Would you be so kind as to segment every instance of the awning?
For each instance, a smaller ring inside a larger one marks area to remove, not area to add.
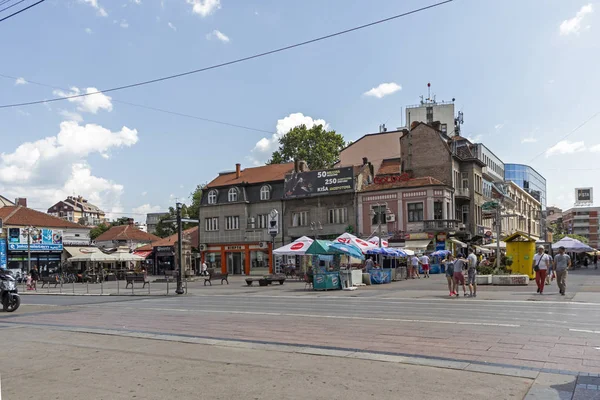
[[[464,248],[469,247],[465,243],[460,241],[457,239],[451,237],[451,238],[447,239],[451,242],[459,246],[460,247]]]
[[[431,239],[426,239],[428,240],[406,240],[405,243],[405,248],[416,250],[422,250],[427,248],[432,241]]]
[[[480,253],[489,254],[493,252],[492,250],[479,246],[474,246],[476,250],[480,252]]]
[[[73,247],[69,246],[69,247],[65,246],[64,249],[65,250],[72,256],[70,257],[81,257],[86,255],[87,254],[92,253],[98,251],[98,249],[94,247]]]
[[[138,256],[143,257],[144,259],[148,257],[152,252],[152,250],[149,250],[145,251],[135,251],[132,253]]]

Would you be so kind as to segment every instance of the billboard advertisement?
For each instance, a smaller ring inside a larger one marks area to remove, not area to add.
[[[576,203],[585,203],[592,204],[593,202],[593,188],[589,187],[587,188],[576,188],[575,191],[575,195]]]
[[[43,228],[39,228],[37,234],[31,234],[30,241],[30,250],[33,252],[56,251],[63,251],[63,246],[62,240],[63,232],[60,230],[56,230]],[[28,240],[26,230],[22,228],[8,228],[8,249],[12,251],[28,251]]]
[[[6,239],[2,238],[0,238],[0,269],[6,269],[7,267],[7,250]]]
[[[288,199],[328,194],[334,194],[346,192],[354,190],[354,178],[353,167],[344,167],[340,168],[317,171],[295,172],[286,176],[284,187],[284,197]]]

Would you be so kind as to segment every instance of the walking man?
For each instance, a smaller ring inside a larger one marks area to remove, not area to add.
[[[425,254],[424,253],[419,262],[422,266],[424,274],[424,278],[429,278],[430,262],[429,257]]]
[[[416,277],[415,276],[420,279],[419,270],[419,260],[415,253],[411,258],[411,278],[413,279]]]
[[[477,283],[476,285],[477,272],[476,268],[478,263],[477,257],[474,253],[473,248],[469,248],[469,255],[467,258],[467,263],[468,271],[467,269],[468,277],[468,282],[470,294],[470,297],[476,297]]]
[[[535,272],[537,288],[537,293],[543,294],[544,286],[546,282],[547,273],[550,266],[550,259],[548,255],[544,251],[544,246],[539,245],[537,253],[534,256],[532,264],[533,268]]]
[[[459,283],[462,284],[464,296],[467,297],[466,291],[465,280],[463,270],[465,263],[465,259],[459,257],[454,263],[454,292],[457,298],[459,296],[458,289]]]
[[[365,272],[368,272],[375,267],[373,262],[372,257],[370,257],[366,260],[365,265]]]
[[[554,269],[556,276],[557,284],[559,288],[560,294],[564,296],[566,290],[566,286],[567,270],[571,267],[572,263],[569,255],[565,253],[565,249],[562,245],[559,249],[559,253],[554,257]]]

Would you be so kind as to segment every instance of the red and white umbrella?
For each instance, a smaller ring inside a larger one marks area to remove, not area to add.
[[[279,255],[304,255],[314,240],[305,236],[303,236],[291,243],[274,250],[272,254]]]
[[[359,238],[349,233],[344,233],[334,240],[337,242],[352,245],[356,247],[363,253],[369,250],[378,248],[378,245],[373,244]]]
[[[370,244],[371,243],[374,244],[378,247],[379,245],[379,237],[375,236],[368,240]],[[388,247],[389,245],[388,241],[382,239],[381,242],[382,247]]]

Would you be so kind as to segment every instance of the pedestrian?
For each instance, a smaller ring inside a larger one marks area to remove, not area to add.
[[[374,263],[371,256],[365,262],[365,272],[367,272],[372,269],[374,268]]]
[[[415,279],[415,275],[418,279],[420,279],[419,270],[419,259],[415,253],[411,258],[411,274],[410,272],[411,279]]]
[[[429,278],[430,262],[429,258],[426,254],[422,254],[424,255],[420,258],[419,263],[421,264],[424,274],[424,278]]]
[[[201,270],[201,275],[205,275],[204,276],[208,275],[207,268],[208,270],[208,267],[205,261],[202,261]]]
[[[39,279],[39,273],[37,268],[38,267],[34,265],[33,268],[30,273],[31,277],[31,289],[37,291],[37,282]]]
[[[598,257],[597,252],[595,252],[593,258],[594,267],[597,271],[598,267]]]
[[[476,297],[477,283],[476,285],[477,272],[476,267],[477,269],[478,262],[477,257],[471,247],[469,250],[469,255],[467,258],[467,268],[468,278],[467,280],[469,287],[470,294],[469,297]]]
[[[32,278],[30,273],[26,273],[26,279],[27,289],[28,291],[33,290],[32,283]]]
[[[535,272],[537,288],[537,293],[543,294],[544,286],[546,282],[547,273],[550,266],[550,259],[548,255],[544,251],[544,246],[540,245],[536,254],[534,255],[532,265]]]
[[[570,269],[572,264],[570,256],[567,254],[565,254],[565,249],[562,245],[559,249],[559,253],[554,257],[554,263],[553,268],[556,275],[557,285],[558,285],[560,294],[564,296],[566,291],[566,283],[567,273],[568,269]]]
[[[545,252],[548,257],[548,259],[550,267],[548,269],[545,281],[545,285],[551,285],[551,283],[554,279],[554,274],[552,270],[553,261],[553,257],[547,251]]]
[[[453,275],[454,285],[454,294],[459,298],[458,289],[459,283],[462,284],[463,289],[463,293],[465,297],[467,296],[466,291],[465,280],[463,272],[464,267],[466,260],[461,257],[456,259],[454,263],[454,271]]]
[[[449,254],[446,259],[442,261],[445,265],[446,269],[445,274],[447,281],[448,285],[449,295],[451,297],[455,295],[454,288],[453,275],[454,277],[454,257],[450,254]]]

